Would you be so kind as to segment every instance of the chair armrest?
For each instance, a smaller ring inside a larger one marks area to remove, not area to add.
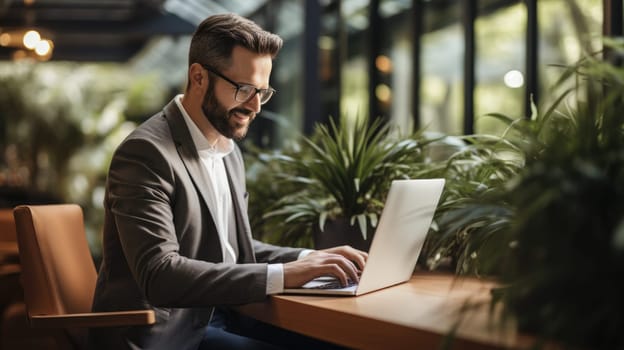
[[[102,327],[141,325],[150,325],[155,323],[155,315],[153,310],[136,310],[134,311],[102,312],[92,313],[67,314],[61,315],[38,315],[30,316],[30,324],[32,327],[45,328],[79,328]]]

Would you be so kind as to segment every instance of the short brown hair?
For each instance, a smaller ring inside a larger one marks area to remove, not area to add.
[[[219,70],[226,68],[230,64],[231,54],[234,47],[238,45],[258,54],[266,54],[274,58],[282,47],[283,42],[281,38],[277,35],[264,30],[254,22],[250,20],[235,14],[218,14],[206,18],[198,27],[192,37],[189,52],[189,66],[194,63],[200,63],[207,64]]]

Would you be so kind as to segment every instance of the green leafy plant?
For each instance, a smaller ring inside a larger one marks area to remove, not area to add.
[[[576,84],[556,97],[554,103],[541,113],[536,107],[530,120],[512,120],[500,114],[492,115],[508,123],[510,132],[522,136],[510,141],[524,157],[525,164],[518,173],[488,195],[472,199],[459,210],[447,212],[456,220],[445,229],[469,228],[476,223],[482,223],[477,229],[468,230],[465,246],[484,266],[498,267],[490,270],[500,282],[500,288],[494,289],[492,305],[502,305],[501,321],[514,319],[522,331],[535,335],[537,348],[544,341],[554,341],[567,348],[616,349],[624,348],[624,336],[621,332],[624,322],[624,283],[620,277],[624,272],[624,113],[624,70],[597,56],[590,55],[565,70],[556,89],[571,78]],[[613,53],[624,54],[624,45],[611,42]]]
[[[537,108],[533,105],[530,119],[514,119],[500,113],[490,113],[483,118],[494,118],[507,126],[502,135],[475,134],[459,137],[466,142],[466,146],[451,156],[423,169],[418,177],[445,177],[447,181],[444,192],[420,260],[421,264],[432,270],[446,267],[453,270],[458,274],[470,274],[488,276],[502,274],[501,254],[507,254],[499,248],[509,243],[502,233],[510,228],[515,211],[513,204],[505,197],[512,183],[524,169],[526,163],[539,159],[552,142],[553,135],[558,135],[557,128],[564,128],[566,122],[557,109],[565,98],[578,88],[565,86],[573,76],[574,70],[567,70],[561,76],[554,88],[564,92],[560,96],[555,96],[554,101],[542,115],[538,113]],[[565,132],[571,131],[568,125]]]
[[[279,188],[280,198],[273,203],[263,215],[263,222],[271,226],[271,235],[279,237],[280,243],[311,243],[310,237],[314,229],[323,230],[330,221],[344,218],[353,226],[357,226],[363,239],[370,239],[371,229],[376,226],[390,184],[393,179],[412,177],[424,158],[422,149],[425,142],[414,135],[399,137],[379,119],[371,122],[366,119],[350,120],[343,116],[339,125],[332,119],[328,125],[317,125],[313,136],[303,137],[290,149],[264,156],[264,167],[272,172],[272,182]]]
[[[622,110],[624,99],[624,70],[594,56],[589,56],[567,71],[577,77],[577,87],[565,94],[572,94],[573,100],[555,112],[541,116],[546,126],[543,144],[535,147],[520,178],[511,185],[507,197],[515,209],[514,219],[506,238],[512,248],[503,257],[505,272],[500,277],[505,286],[497,292],[507,313],[514,316],[522,328],[573,347],[590,347],[596,349],[624,348],[624,337],[620,331],[624,324],[624,301],[620,298],[624,293],[624,283],[620,277],[624,272],[624,117]],[[624,52],[624,47],[618,45],[613,48],[620,54]]]
[[[506,227],[511,214],[510,209],[500,202],[492,203],[485,203],[485,199],[505,191],[505,184],[519,172],[524,164],[523,152],[511,141],[504,137],[485,135],[472,135],[461,137],[467,144],[449,157],[427,165],[418,173],[416,177],[444,177],[446,181],[445,188],[419,261],[421,265],[431,270],[442,269],[450,269],[460,274],[493,275],[500,266],[491,262],[489,249],[497,250],[499,232]]]
[[[252,144],[245,144],[246,150],[245,154],[247,167],[247,190],[249,194],[249,216],[253,234],[257,239],[276,244],[301,247],[313,247],[311,232],[306,232],[307,228],[283,223],[283,218],[275,216],[266,216],[265,213],[275,207],[277,203],[285,197],[301,190],[301,184],[285,181],[285,177],[296,173],[296,169],[290,166],[291,162],[284,162],[283,158],[293,157],[298,158],[306,158],[306,150],[301,147],[301,140],[298,138],[289,142],[279,150],[267,151],[256,147]]]
[[[157,82],[157,76],[134,74],[125,67],[114,64],[80,64],[65,62],[48,62],[44,64],[26,61],[16,62],[5,62],[0,64],[0,190],[9,194],[18,193],[17,199],[7,198],[8,203],[33,197],[33,193],[47,202],[72,202],[80,204],[84,210],[86,227],[93,255],[98,257],[101,243],[99,237],[103,219],[101,203],[106,172],[114,149],[136,125],[130,118],[138,121],[148,116],[163,105],[166,95],[165,87]]]

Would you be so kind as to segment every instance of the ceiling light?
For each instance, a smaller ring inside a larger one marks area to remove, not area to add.
[[[11,40],[11,35],[8,33],[4,33],[0,34],[0,46],[7,46],[10,44]]]
[[[49,40],[40,40],[36,45],[34,49],[38,56],[45,56],[49,54],[51,52],[52,48],[52,42]]]
[[[40,43],[41,39],[40,35],[37,31],[33,30],[29,30],[24,34],[23,39],[23,43],[26,48],[31,49],[35,48],[35,47],[39,41]]]

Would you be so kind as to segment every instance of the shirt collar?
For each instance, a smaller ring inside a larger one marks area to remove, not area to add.
[[[191,135],[194,144],[200,156],[206,156],[206,155],[221,158],[226,156],[234,150],[234,141],[230,139],[223,137],[215,144],[206,138],[185,110],[181,102],[183,95],[179,94],[174,99],[175,102],[184,118],[183,118]]]

